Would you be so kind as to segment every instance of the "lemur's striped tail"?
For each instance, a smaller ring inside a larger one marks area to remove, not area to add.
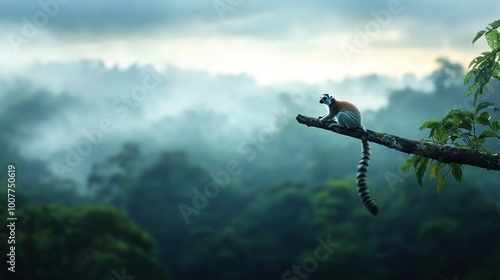
[[[370,150],[369,141],[362,139],[362,157],[359,163],[357,172],[357,185],[358,193],[362,201],[371,214],[377,215],[378,211],[378,207],[374,201],[371,197],[368,189],[366,183],[366,176],[369,164],[370,154]]]

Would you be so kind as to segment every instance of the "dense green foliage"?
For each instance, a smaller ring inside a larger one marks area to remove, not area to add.
[[[131,222],[124,214],[109,206],[83,206],[72,209],[56,204],[28,206],[17,213],[15,243],[2,242],[3,252],[10,252],[10,246],[15,246],[16,258],[15,275],[20,279],[111,279],[115,273],[135,276],[145,279],[167,279],[168,275],[165,269],[155,259],[155,242],[149,235]],[[1,219],[5,221],[7,212],[5,207],[0,206]],[[12,279],[6,269],[2,269],[3,279]]]
[[[472,42],[476,42],[480,38],[484,36],[491,50],[473,59],[469,66],[469,71],[464,79],[464,84],[469,84],[470,80],[474,78],[472,83],[466,91],[466,96],[470,96],[474,92],[471,108],[461,108],[450,110],[442,120],[428,120],[420,126],[419,130],[430,129],[429,137],[431,142],[446,145],[453,145],[461,148],[478,150],[487,153],[492,153],[484,144],[487,138],[493,138],[500,139],[500,120],[492,119],[492,114],[500,111],[500,107],[496,107],[495,103],[489,101],[477,102],[489,97],[491,93],[488,89],[492,79],[500,80],[500,37],[498,29],[500,25],[500,19],[488,25],[486,30],[479,31]],[[439,162],[435,162],[428,177],[432,180],[439,176],[437,184],[437,192],[440,193],[444,185],[446,175],[450,172],[459,183],[462,179],[463,165],[454,163],[447,164]],[[435,161],[426,157],[416,155],[408,160],[402,170],[406,173],[413,164],[418,183],[422,186],[422,179],[427,169]],[[446,170],[444,175],[438,176],[441,170]]]
[[[282,276],[295,265],[305,267],[304,260],[314,255],[314,251],[320,244],[317,239],[331,239],[335,246],[324,261],[317,261],[317,268],[308,272],[302,268],[302,272],[314,279],[446,279],[452,279],[458,275],[463,279],[494,279],[498,274],[497,264],[500,259],[500,243],[496,242],[500,232],[500,208],[492,204],[475,188],[465,184],[458,190],[437,197],[430,189],[419,189],[407,184],[405,190],[384,197],[378,201],[384,208],[384,214],[374,219],[359,201],[351,178],[337,179],[314,185],[286,181],[275,185],[245,191],[235,183],[220,190],[220,194],[186,224],[178,208],[179,203],[189,203],[192,198],[191,189],[202,186],[209,178],[206,170],[191,161],[183,152],[168,152],[126,179],[131,184],[123,193],[123,207],[129,217],[154,237],[159,248],[159,261],[168,266],[176,279],[301,279],[296,275]],[[70,209],[62,206],[42,204],[24,207],[19,214],[18,265],[24,279],[49,279],[35,276],[63,279],[69,275],[81,275],[83,279],[112,279],[111,270],[125,268],[128,273],[142,279],[163,279],[164,270],[159,267],[153,256],[154,244],[150,237],[133,225],[121,212],[102,206],[86,206]],[[121,153],[110,158],[121,158],[116,167],[127,164],[125,155],[131,147],[127,143]],[[379,193],[382,181],[378,181],[370,186]],[[105,188],[114,184],[110,181],[98,187]],[[97,196],[89,199],[96,201],[101,198]],[[70,205],[72,200],[62,201]],[[33,267],[29,271],[22,267]]]
[[[500,79],[500,34],[498,30],[500,26],[500,20],[497,21],[490,23],[486,30],[482,30],[477,33],[472,42],[475,43],[480,38],[484,36],[489,46],[493,50],[484,52],[479,56],[472,60],[472,61],[469,65],[470,72],[465,76],[464,83],[468,83],[473,76],[474,80],[471,86],[469,86],[466,93],[468,97],[474,90],[474,106],[478,100],[482,98],[484,92],[488,90],[489,83],[492,78]]]

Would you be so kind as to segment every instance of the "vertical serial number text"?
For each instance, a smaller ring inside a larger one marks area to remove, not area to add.
[[[9,245],[7,256],[8,270],[11,272],[15,272],[15,264],[16,257],[15,253],[16,249],[15,247],[16,237],[16,224],[17,218],[15,214],[16,212],[15,202],[16,202],[15,192],[16,184],[16,170],[15,165],[9,164],[7,170],[8,177],[7,180],[7,198],[8,214],[7,218],[8,238],[7,242],[10,246]]]

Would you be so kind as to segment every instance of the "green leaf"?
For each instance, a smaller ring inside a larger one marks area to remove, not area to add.
[[[446,132],[447,131],[456,127],[459,125],[459,121],[455,119],[449,119],[444,123],[443,128]]]
[[[456,109],[449,111],[449,112],[446,117],[449,118],[451,117],[458,118],[458,119],[466,117],[468,112],[463,110],[457,109]]]
[[[419,127],[420,132],[421,131],[426,128],[430,128],[431,129],[437,127],[439,125],[439,121],[434,120],[430,120],[425,122]]]
[[[471,85],[471,86],[467,88],[466,92],[466,96],[470,96],[471,92],[472,93],[474,85]]]
[[[462,179],[462,165],[458,164],[452,164],[452,174],[454,178],[455,178],[457,182],[460,182]]]
[[[496,30],[492,30],[492,31],[487,33],[485,36],[489,46],[493,49],[495,49],[499,47],[500,45],[500,36],[498,31]]]
[[[461,128],[465,129],[469,131],[473,130],[472,129],[472,124],[467,120],[469,119],[465,119],[461,122],[460,123],[458,127]]]
[[[416,169],[418,165],[419,165],[422,158],[421,156],[416,156],[415,155],[416,159],[413,163],[414,168]]]
[[[444,185],[444,182],[445,178],[446,177],[442,176],[438,179],[437,186],[437,193],[440,194]]]
[[[491,117],[488,112],[482,112],[477,119],[477,122],[483,125],[487,125],[486,126],[490,124],[490,121],[489,121]]]
[[[496,105],[494,103],[490,102],[483,102],[481,103],[476,106],[476,111],[475,109],[476,114],[480,111],[488,107]]]
[[[455,142],[455,140],[459,137],[458,134],[455,133],[449,136],[451,141],[454,142]]]
[[[402,168],[402,172],[407,172],[412,164],[418,159],[418,156],[414,156],[412,157],[406,161],[405,165]]]
[[[429,134],[429,138],[431,138],[435,139],[437,137],[435,137],[437,134],[437,130],[436,128],[432,128]]]
[[[479,138],[474,136],[471,140],[471,141],[473,144],[477,144],[478,147],[479,145],[484,143],[485,141],[485,139]]]
[[[472,77],[473,71],[469,71],[466,75],[464,79],[464,85],[468,83],[469,82],[471,77]],[[470,69],[470,64],[469,67]]]
[[[466,94],[467,96],[471,96],[470,95],[475,88],[479,85],[479,82],[476,81],[467,89]],[[476,75],[476,79],[478,78]]]
[[[492,131],[488,130],[484,131],[483,131],[479,137],[481,139],[489,137],[495,137],[495,135]]]
[[[492,69],[491,74],[493,77],[497,77],[500,73],[500,64],[496,63],[496,65],[495,63]]]
[[[479,118],[481,118],[485,119],[490,120],[491,117],[489,113],[485,111],[483,112],[479,115]]]
[[[500,130],[500,120],[496,120],[496,121],[491,122],[491,127],[496,133],[496,131]]]
[[[474,38],[472,42],[473,45],[475,42],[476,41],[486,33],[486,30],[482,30],[478,32]]]
[[[470,63],[468,67],[468,69],[471,69],[472,67],[472,66],[482,63],[486,58],[486,56],[480,55],[482,56],[478,56],[473,59]],[[476,69],[472,69],[471,71],[472,71],[475,75],[477,71]]]
[[[496,29],[500,27],[500,20],[497,20],[493,22],[488,25],[493,29]]]
[[[442,164],[440,163],[438,163],[431,169],[430,174],[430,180],[433,180],[436,176],[437,178],[438,173],[442,166]]]
[[[484,86],[479,86],[478,88],[475,93],[473,101],[473,105],[474,105],[478,102],[476,101],[482,97],[483,87]],[[478,84],[479,85],[479,82],[477,82]],[[484,78],[483,76],[482,78]]]
[[[429,159],[422,156],[417,167],[416,173],[417,179],[419,185],[422,186],[422,179],[424,175],[427,168],[427,164]]]
[[[467,69],[471,71],[468,72],[468,74],[472,75],[475,71],[474,70],[476,69],[472,69],[477,63],[477,61],[479,57],[477,57],[472,60],[471,61],[469,64]],[[469,81],[466,75],[466,79],[463,79],[467,81],[464,83],[467,83]],[[469,78],[470,80],[470,77]]]

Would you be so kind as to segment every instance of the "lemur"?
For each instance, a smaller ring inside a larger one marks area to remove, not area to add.
[[[329,110],[327,114],[319,117],[319,122],[322,124],[325,120],[330,120],[334,121],[329,125],[329,129],[333,126],[339,126],[351,129],[360,129],[366,132],[365,128],[362,124],[362,117],[360,112],[354,104],[344,101],[338,101],[328,94],[324,94],[319,101],[319,103],[327,105]],[[357,185],[358,193],[362,201],[371,214],[376,215],[378,214],[378,207],[371,197],[366,184],[366,175],[369,164],[370,152],[369,142],[364,137],[361,139],[362,145],[362,157],[359,163],[357,171]],[[335,121],[335,117],[337,117],[337,121]]]

